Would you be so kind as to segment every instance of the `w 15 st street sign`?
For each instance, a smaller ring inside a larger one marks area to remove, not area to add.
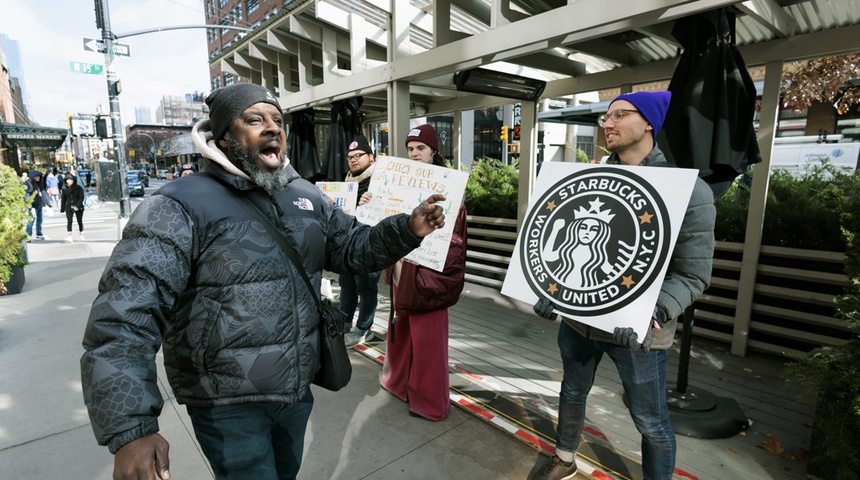
[[[70,67],[72,72],[88,74],[99,75],[103,74],[104,65],[98,64],[91,64],[76,62],[70,62]]]

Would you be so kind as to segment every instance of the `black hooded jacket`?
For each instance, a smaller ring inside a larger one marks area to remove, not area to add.
[[[31,208],[36,208],[38,209],[50,205],[43,181],[42,173],[39,171],[34,169],[29,171],[28,178],[25,182],[26,191],[25,192],[25,200],[31,200]],[[38,180],[35,178],[39,177]]]
[[[61,195],[61,212],[65,212],[68,210],[83,210],[84,206],[84,199],[85,195],[82,187],[78,185],[74,176],[69,175],[66,178],[72,178],[74,181],[71,186],[65,184],[65,178],[63,180],[63,184],[67,187],[63,189]]]

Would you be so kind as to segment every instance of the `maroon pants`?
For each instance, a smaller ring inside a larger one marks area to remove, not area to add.
[[[425,314],[406,316],[399,316],[389,331],[381,384],[383,388],[401,399],[409,402],[410,411],[428,419],[436,421],[445,419],[450,411],[448,356],[448,311],[445,309]]]

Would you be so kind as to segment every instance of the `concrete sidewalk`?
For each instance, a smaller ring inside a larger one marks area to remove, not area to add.
[[[107,449],[96,444],[82,399],[79,364],[82,337],[100,275],[117,240],[118,224],[113,204],[85,213],[86,242],[65,243],[65,219],[46,216],[44,232],[50,240],[28,244],[30,265],[26,267],[26,282],[22,294],[0,297],[0,471],[5,479],[111,479],[113,458]],[[308,431],[300,479],[525,479],[542,454],[463,410],[455,408],[447,420],[436,423],[409,416],[407,405],[379,388],[380,365],[357,352],[351,352],[354,370],[352,383],[338,394],[315,388],[316,403]],[[185,408],[172,399],[162,367],[158,377],[166,403],[160,418],[161,433],[170,443],[171,474],[173,479],[201,479],[214,478],[195,440]]]

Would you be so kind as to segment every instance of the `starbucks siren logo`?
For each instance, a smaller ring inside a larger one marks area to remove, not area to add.
[[[527,284],[538,297],[552,300],[557,311],[573,316],[592,317],[616,311],[638,298],[656,278],[669,255],[670,231],[668,213],[661,197],[649,184],[626,168],[595,167],[582,170],[557,182],[543,194],[533,210],[525,220],[520,235],[520,258]]]

